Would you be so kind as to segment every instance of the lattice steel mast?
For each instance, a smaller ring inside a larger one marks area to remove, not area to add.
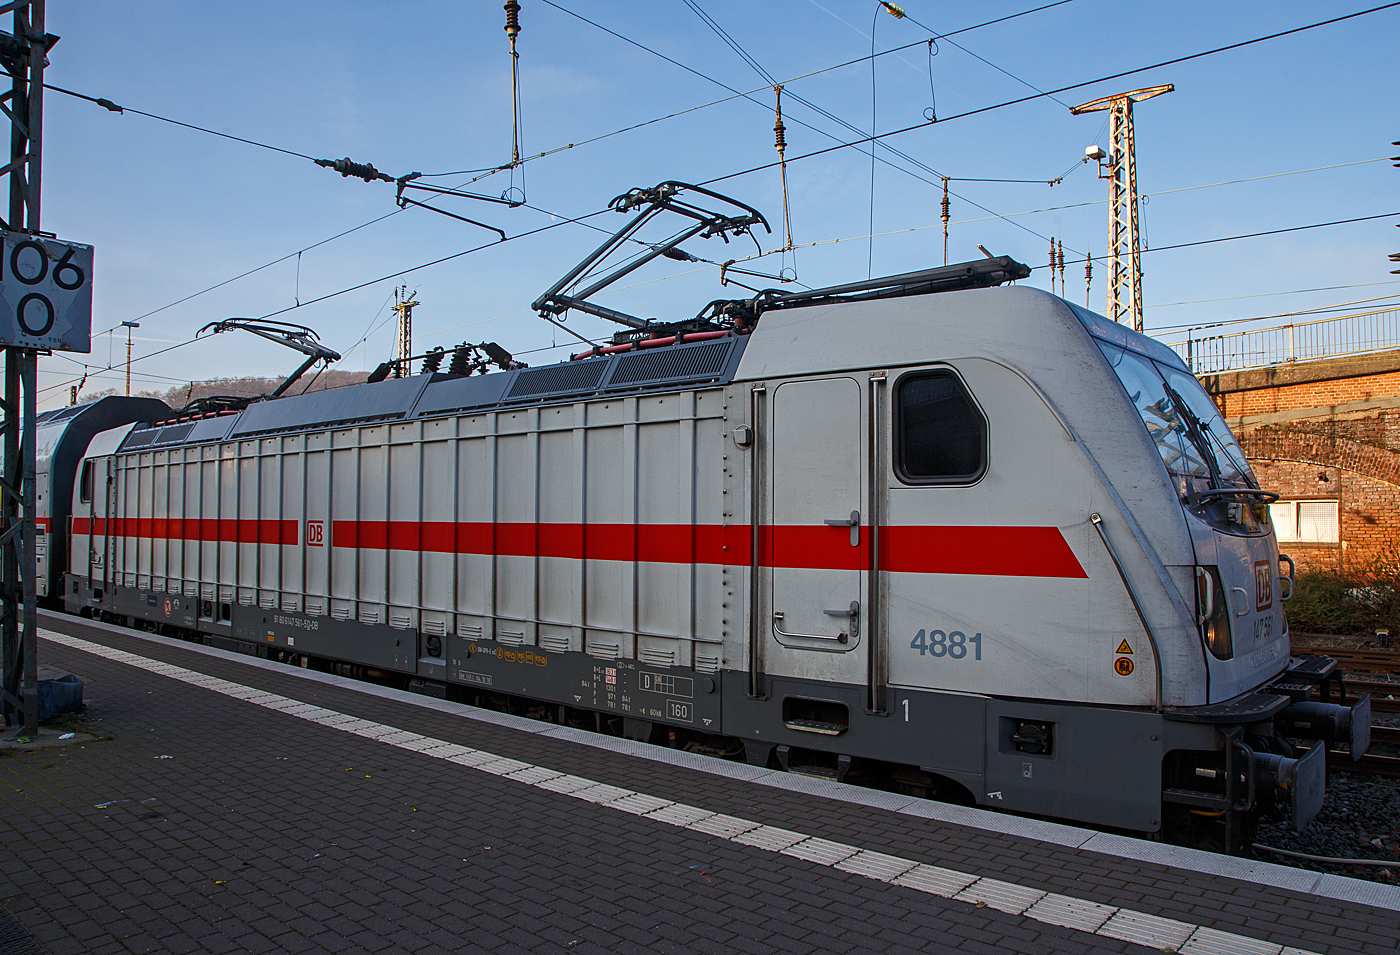
[[[1115,321],[1130,323],[1135,330],[1141,332],[1143,328],[1139,224],[1139,196],[1136,173],[1133,103],[1174,91],[1174,85],[1168,85],[1112,95],[1070,109],[1074,115],[1107,110],[1110,114],[1110,138],[1107,165],[1100,164],[1100,177],[1110,180],[1110,230],[1107,256],[1109,268],[1106,314]]]
[[[413,308],[419,304],[414,298],[414,294],[407,293],[406,285],[395,290],[395,304],[392,310],[398,314],[394,360],[395,360],[393,377],[406,377],[412,374],[409,360],[412,355],[412,337],[411,324]]]
[[[5,369],[0,444],[3,457],[0,480],[0,647],[3,687],[0,691],[5,721],[12,726],[20,724],[18,736],[32,738],[37,734],[37,622],[35,565],[35,443],[37,350],[13,346],[4,348]],[[18,0],[0,5],[0,13],[13,13],[13,34],[0,33],[0,63],[11,78],[12,90],[0,95],[0,106],[11,121],[11,158],[0,174],[9,176],[10,196],[8,220],[0,223],[7,232],[39,235],[40,225],[43,72],[47,51],[59,38],[45,33],[45,0]]]

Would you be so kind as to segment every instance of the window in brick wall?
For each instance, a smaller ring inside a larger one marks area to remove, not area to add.
[[[1334,544],[1339,541],[1339,502],[1335,500],[1305,500],[1291,501],[1285,500],[1270,504],[1270,515],[1279,542]]]

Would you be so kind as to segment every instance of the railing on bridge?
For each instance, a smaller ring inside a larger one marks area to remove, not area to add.
[[[1268,328],[1221,334],[1206,334],[1210,328],[1190,329],[1186,338],[1164,343],[1179,353],[1193,373],[1199,375],[1400,348],[1400,307],[1302,323],[1292,323]]]

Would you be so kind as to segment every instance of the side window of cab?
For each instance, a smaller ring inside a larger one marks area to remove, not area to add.
[[[93,496],[93,463],[90,459],[83,462],[80,479],[80,503],[87,504],[91,503]]]
[[[955,485],[976,483],[986,471],[988,451],[988,430],[987,421],[958,376],[949,369],[906,374],[897,381],[894,391],[894,459],[896,474],[903,483],[918,485],[943,484]]]

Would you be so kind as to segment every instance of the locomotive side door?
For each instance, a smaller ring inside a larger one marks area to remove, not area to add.
[[[852,376],[785,382],[773,392],[769,455],[765,560],[769,589],[766,660],[769,675],[858,684],[865,681],[865,653],[853,653],[867,638],[870,628],[862,602],[866,539],[863,513],[865,460],[860,385]]]

